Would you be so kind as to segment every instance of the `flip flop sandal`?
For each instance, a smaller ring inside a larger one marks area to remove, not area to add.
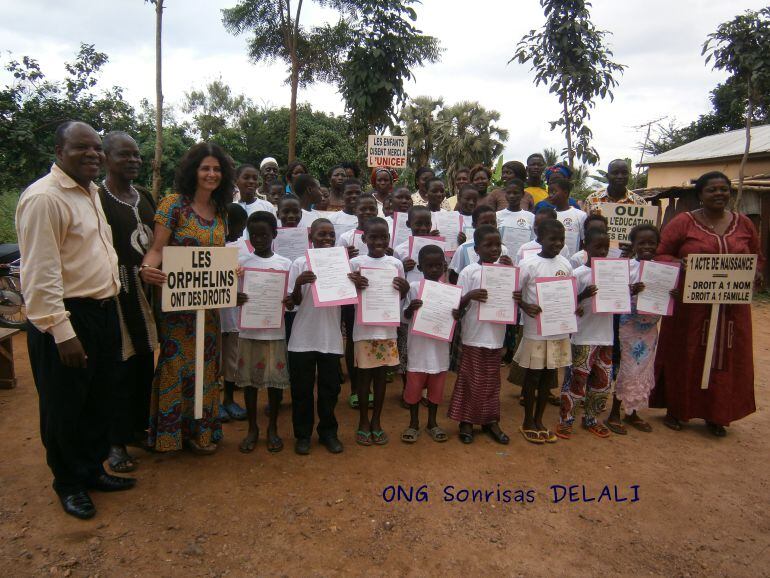
[[[108,460],[108,464],[111,470],[116,473],[128,473],[132,472],[136,469],[137,465],[133,457],[124,451],[116,451],[110,450]]]
[[[234,402],[228,404],[223,406],[228,415],[234,420],[239,421],[245,420],[247,418],[247,414],[246,410]]]
[[[525,440],[531,443],[538,444],[542,444],[546,441],[542,439],[539,434],[536,430],[526,429],[520,426],[519,430]]]
[[[269,452],[274,453],[280,452],[284,447],[283,439],[276,435],[274,436],[268,436],[268,441],[267,448]]]
[[[626,417],[622,420],[639,431],[643,432],[648,433],[652,432],[652,428],[650,424],[638,417],[636,420]]]
[[[573,430],[573,426],[569,425],[559,424],[556,429],[555,435],[560,438],[567,440],[571,439]]]
[[[510,440],[509,436],[500,430],[496,432],[490,427],[486,426],[482,426],[482,430],[486,433],[495,441],[500,444],[505,445],[509,444]]]
[[[222,404],[219,404],[218,409],[218,417],[217,415],[218,420],[222,423],[228,423],[231,419],[229,414],[226,410]]]
[[[239,446],[239,450],[243,453],[251,453],[255,448],[258,442],[259,436],[258,430],[255,436],[252,441],[248,435],[240,442]]]
[[[372,438],[372,442],[376,445],[386,445],[389,441],[387,434],[382,430],[371,431]]]
[[[419,430],[415,429],[416,428],[408,427],[401,435],[401,441],[412,444],[416,442],[420,434]]]
[[[348,401],[349,405],[352,409],[358,409],[359,407],[359,402],[358,395],[356,394],[351,394],[349,397]]]
[[[618,435],[627,435],[627,429],[619,422],[612,422],[607,419],[603,423],[609,430]]]
[[[459,431],[459,438],[462,443],[467,444],[471,444],[474,440],[474,436],[473,432],[465,432],[461,431],[460,433]]]
[[[550,430],[546,429],[547,430],[542,430],[538,431],[538,434],[543,441],[547,443],[555,443],[558,441],[558,437],[555,433]]]
[[[429,434],[433,441],[441,443],[447,441],[448,437],[444,430],[438,426],[431,428],[426,428],[427,433]]]
[[[372,433],[361,430],[356,431],[356,438],[355,440],[357,444],[364,446],[372,446]]]
[[[587,431],[599,438],[608,438],[610,435],[610,430],[602,424],[596,423],[590,426],[584,426]]]

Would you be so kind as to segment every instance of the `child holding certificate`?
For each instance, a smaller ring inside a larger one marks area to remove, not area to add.
[[[634,227],[629,234],[633,254],[637,257],[631,261],[632,313],[619,315],[619,337],[621,348],[620,368],[617,376],[611,412],[605,423],[614,433],[626,433],[625,428],[620,421],[620,409],[622,404],[625,410],[624,421],[641,432],[652,432],[652,426],[638,415],[637,411],[648,407],[650,394],[655,385],[654,364],[658,340],[658,323],[660,315],[637,312],[637,295],[644,290],[644,284],[640,282],[641,262],[649,262],[655,257],[660,238],[659,230],[653,225],[642,224]],[[673,289],[669,292],[674,298],[678,295],[678,289]]]
[[[438,236],[438,231],[432,229],[432,222],[430,209],[423,205],[414,205],[408,210],[407,225],[411,232],[412,236]],[[410,245],[408,240],[394,248],[394,256],[401,261],[409,283],[413,282],[417,282],[423,279],[423,274],[416,266],[416,261],[410,257]]]
[[[457,284],[457,280],[461,272],[469,265],[478,262],[479,258],[475,248],[475,243],[474,239],[470,239],[469,241],[462,243],[454,254],[449,265],[449,282],[453,284]],[[494,209],[488,205],[480,205],[473,211],[472,222],[474,229],[484,225],[496,226],[496,214]],[[507,256],[507,249],[502,245],[501,250],[501,256]]]
[[[423,390],[427,388],[428,419],[426,431],[435,442],[443,442],[447,440],[447,434],[438,426],[436,418],[438,406],[443,399],[444,388],[450,361],[450,342],[421,335],[409,333],[407,344],[408,354],[406,381],[403,397],[410,410],[410,425],[401,435],[401,440],[406,443],[415,443],[419,435],[419,409]],[[436,245],[427,245],[420,250],[418,258],[419,268],[423,273],[425,280],[438,282],[445,273],[445,260],[443,251]],[[418,310],[422,307],[423,303],[419,298],[421,282],[412,282],[404,304],[404,318],[411,321]],[[455,319],[459,318],[459,310],[454,310]]]
[[[222,364],[224,383],[224,392],[223,401],[219,406],[219,420],[227,423],[230,419],[239,420],[246,420],[246,411],[234,401],[234,397],[238,350],[238,307],[219,309],[222,335]],[[228,220],[226,247],[234,246],[239,249],[239,253],[247,251],[245,241],[241,238],[245,229],[248,216],[243,206],[238,203],[231,203],[227,206]]]
[[[583,228],[583,237],[585,238],[589,230],[593,229],[597,229],[606,233],[608,230],[608,219],[599,213],[591,213],[586,218]],[[584,248],[579,251],[570,257],[570,262],[574,269],[588,263],[588,256],[586,251]]]
[[[584,410],[583,427],[599,438],[607,438],[610,434],[609,429],[597,420],[598,415],[604,410],[611,386],[611,379],[613,340],[613,315],[608,313],[595,313],[592,297],[597,294],[597,288],[592,282],[592,259],[606,257],[609,250],[609,238],[606,232],[596,229],[592,229],[586,234],[585,245],[588,257],[588,263],[573,270],[577,283],[578,301],[582,310],[578,320],[578,331],[572,335],[572,371],[565,380],[561,394],[560,418],[556,433],[561,439],[571,439],[577,406],[582,403]]]
[[[378,298],[366,299],[362,296],[357,306],[358,310],[353,332],[358,398],[367,397],[371,383],[374,394],[373,412],[370,421],[367,404],[359,403],[360,418],[356,437],[357,444],[368,446],[373,444],[382,445],[388,443],[388,435],[383,431],[380,421],[385,395],[387,369],[400,365],[397,345],[397,327],[400,316],[400,303],[396,303],[398,309],[393,317],[395,324],[383,321],[382,325],[375,322],[364,323],[364,316],[370,312],[360,310],[370,303],[378,306],[379,302]],[[389,244],[390,235],[387,223],[382,217],[371,218],[365,225],[363,239],[368,249],[368,254],[353,258],[350,263],[354,272],[349,275],[359,292],[366,291],[369,285],[364,268],[385,270],[392,273],[392,287],[398,291],[398,301],[400,302],[409,290],[409,285],[404,277],[403,267],[400,261],[394,257],[386,255]],[[389,296],[383,295],[382,304],[389,300]]]
[[[557,215],[555,210],[549,207],[545,207],[538,210],[535,215],[533,223],[533,231],[535,235],[535,239],[523,244],[519,249],[513,260],[515,265],[518,267],[523,260],[533,255],[537,255],[541,251],[542,247],[537,237],[540,224],[547,220],[557,220]]]
[[[317,277],[308,267],[307,257],[303,256],[294,261],[290,269],[288,284],[291,300],[297,311],[288,345],[289,367],[292,398],[292,418],[295,440],[295,453],[307,456],[310,452],[314,418],[314,390],[317,381],[317,410],[318,420],[317,431],[320,442],[332,453],[343,452],[343,447],[337,436],[338,426],[334,411],[340,390],[339,358],[344,354],[340,326],[340,306],[315,307],[310,287]],[[310,239],[314,248],[329,248],[335,245],[335,229],[327,218],[319,218],[310,227]]]
[[[457,283],[462,289],[463,294],[459,309],[463,313],[461,337],[462,345],[459,370],[448,413],[449,417],[459,422],[459,436],[462,442],[468,444],[473,442],[473,426],[478,425],[498,443],[509,444],[509,438],[500,428],[500,363],[506,328],[504,324],[479,321],[479,302],[487,301],[487,290],[481,289],[482,263],[492,264],[501,259],[502,245],[499,231],[492,225],[482,225],[475,229],[474,240],[479,262],[467,266],[460,275]],[[511,290],[511,300],[515,296]],[[491,215],[495,218],[494,210]]]
[[[283,442],[278,434],[277,419],[283,390],[289,387],[289,376],[287,368],[287,351],[285,330],[282,326],[274,327],[274,322],[270,328],[241,328],[239,336],[236,382],[243,390],[249,425],[248,433],[238,447],[244,453],[254,451],[260,433],[257,423],[257,394],[259,389],[267,388],[269,402],[268,449],[271,453],[283,450]],[[239,265],[244,268],[266,270],[289,271],[291,264],[289,260],[272,252],[271,246],[277,234],[277,222],[275,216],[268,212],[258,211],[250,216],[247,222],[247,229],[253,252],[239,256]],[[285,279],[279,296],[284,305],[290,300],[285,295]],[[254,299],[258,296],[246,294],[247,299]]]
[[[355,246],[356,231],[363,232],[366,222],[377,215],[378,206],[375,197],[370,194],[361,194],[359,184],[359,192],[356,196],[355,207],[357,226],[343,233],[337,238],[336,245],[347,247],[349,258],[355,258],[360,252],[367,253],[366,245]],[[345,347],[345,360],[351,387],[351,393],[349,399],[350,408],[359,409],[359,399],[356,387],[356,371],[354,359],[353,340],[353,330],[355,315],[355,305],[342,305],[342,320],[344,325],[346,342]],[[373,395],[369,394],[367,398],[369,408],[374,404]],[[353,194],[349,185],[349,195]]]
[[[523,314],[523,338],[514,356],[514,361],[525,370],[523,389],[524,420],[519,432],[527,441],[537,444],[557,442],[557,438],[543,423],[542,419],[549,396],[549,389],[556,386],[558,368],[569,366],[572,362],[569,334],[541,335],[537,317],[542,311],[538,303],[537,278],[568,278],[572,276],[572,268],[567,259],[560,254],[564,244],[564,226],[556,219],[547,219],[537,224],[537,240],[541,247],[540,253],[524,259],[520,265],[520,291],[517,295]]]

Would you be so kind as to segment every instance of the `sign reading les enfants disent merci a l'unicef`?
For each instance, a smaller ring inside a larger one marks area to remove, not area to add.
[[[188,247],[168,246],[163,248],[163,270],[168,277],[162,291],[162,309],[164,312],[234,307],[237,303],[237,285],[238,250],[234,247]]]
[[[750,304],[752,300],[754,279],[756,273],[757,255],[735,254],[690,254],[687,259],[687,265],[683,298],[683,303],[726,304]]]
[[[401,169],[405,168],[407,155],[407,136],[375,135],[368,135],[367,153],[368,165],[371,168],[378,168]]]

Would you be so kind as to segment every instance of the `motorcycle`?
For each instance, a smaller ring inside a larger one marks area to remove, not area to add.
[[[20,275],[20,253],[17,244],[1,244],[0,249],[0,327],[20,329],[25,329],[27,325],[26,308],[21,288]]]

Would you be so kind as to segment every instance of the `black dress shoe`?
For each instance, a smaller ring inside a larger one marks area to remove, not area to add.
[[[70,515],[80,519],[90,519],[95,515],[96,509],[89,495],[84,490],[73,494],[59,496],[60,501],[65,512]]]
[[[111,492],[127,490],[133,488],[136,483],[136,478],[128,477],[119,477],[103,473],[95,479],[90,482],[87,486],[91,489],[104,492]]]
[[[321,444],[325,446],[330,453],[334,454],[338,454],[344,451],[343,445],[339,439],[336,436],[334,437],[323,438],[319,440]]]
[[[311,440],[308,438],[300,438],[296,440],[294,449],[296,454],[301,455],[309,455],[310,453]]]
[[[510,441],[510,437],[499,429],[496,433],[490,426],[486,425],[482,427],[482,430],[490,436],[494,440],[498,443],[504,445],[508,445]]]

